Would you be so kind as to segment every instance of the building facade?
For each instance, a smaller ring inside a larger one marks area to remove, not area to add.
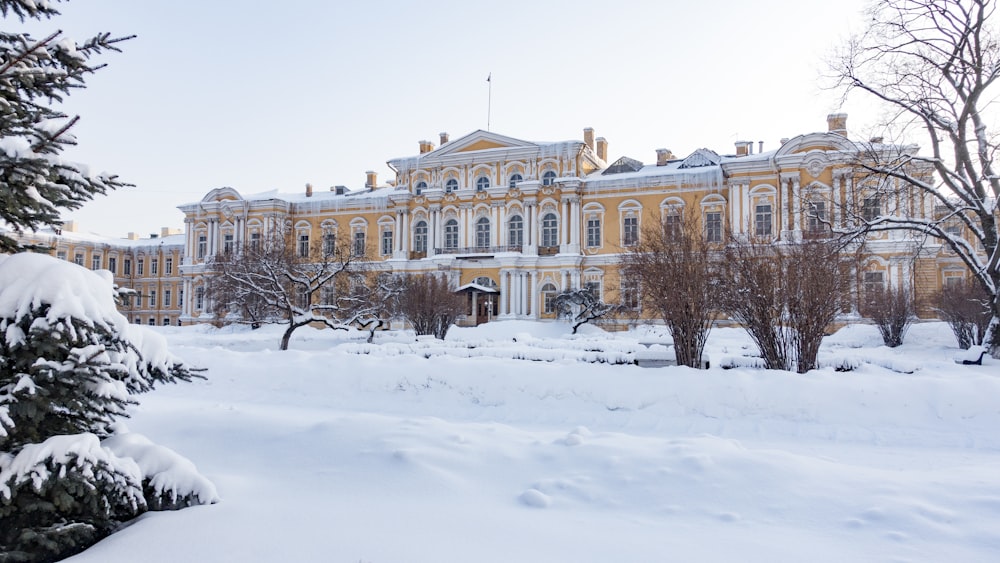
[[[290,234],[301,252],[349,241],[353,253],[366,255],[378,270],[400,274],[443,273],[469,295],[468,325],[499,319],[554,319],[550,299],[562,290],[588,287],[606,301],[638,306],[636,288],[617,274],[621,254],[638,242],[645,226],[693,213],[708,240],[721,243],[730,235],[781,242],[824,236],[854,220],[898,212],[926,216],[935,212],[919,197],[890,201],[872,197],[854,163],[860,146],[846,137],[846,114],[828,115],[826,130],[782,140],[778,149],[766,152],[750,142],[737,142],[733,154],[722,155],[704,148],[680,158],[667,149],[656,150],[653,164],[626,157],[609,162],[607,141],[584,128],[582,140],[547,143],[531,142],[480,130],[451,141],[443,132],[437,144],[420,140],[417,154],[387,161],[396,176],[380,184],[374,172],[368,172],[363,190],[339,186],[317,191],[309,184],[299,193],[272,192],[248,195],[228,187],[212,190],[199,201],[178,206],[185,216],[184,234],[167,233],[142,240],[91,240],[65,231],[46,239],[56,255],[89,267],[111,268],[120,286],[136,289],[139,299],[124,312],[132,321],[149,324],[186,324],[217,321],[205,292],[212,257],[279,232]],[[868,242],[866,257],[858,272],[858,285],[910,285],[918,295],[931,293],[966,274],[961,264],[940,245],[917,240],[903,230],[878,234]]]

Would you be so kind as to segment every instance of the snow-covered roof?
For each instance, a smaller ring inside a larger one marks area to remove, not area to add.
[[[455,293],[467,290],[472,290],[484,293],[498,293],[498,290],[491,288],[472,282],[471,282],[457,288]]]

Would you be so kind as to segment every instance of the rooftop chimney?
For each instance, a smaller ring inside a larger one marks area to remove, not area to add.
[[[602,137],[598,137],[595,142],[596,146],[596,151],[598,158],[604,161],[607,161],[607,152],[608,144],[606,139]]]
[[[74,220],[63,221],[62,225],[61,230],[65,232],[76,232],[78,228],[78,223]]]
[[[758,141],[758,153],[763,153],[763,141]]]
[[[736,152],[736,156],[746,156],[750,154],[750,148],[752,145],[752,141],[736,141],[735,144]]]
[[[448,143],[449,141],[449,136],[447,132],[442,132],[439,134],[440,140],[440,145],[442,146]]]
[[[665,166],[674,156],[670,149],[661,148],[656,150],[657,158],[657,166]]]
[[[330,189],[334,190],[337,195],[345,195],[347,191],[347,187],[342,185],[338,185]]]
[[[434,145],[431,141],[421,140],[419,143],[420,150],[420,154],[424,154],[434,150]]]
[[[305,191],[306,197],[312,197],[313,193],[313,188],[310,182],[305,184],[306,193]]]
[[[827,115],[828,127],[829,132],[838,134],[845,137],[847,136],[847,129],[846,124],[848,115],[845,113],[837,113]]]
[[[592,151],[595,147],[594,140],[594,129],[589,127],[583,129],[584,138],[584,142]]]
[[[139,238],[140,238],[138,234],[134,232],[129,232],[127,235],[127,239],[130,240],[139,240]]]
[[[368,170],[370,171],[366,171],[366,182],[365,187],[371,189],[375,189],[377,186],[377,173],[374,171]]]

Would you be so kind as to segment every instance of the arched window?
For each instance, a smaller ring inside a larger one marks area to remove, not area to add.
[[[456,178],[451,178],[446,181],[445,188],[446,193],[452,193],[458,189],[458,182]]]
[[[542,219],[541,247],[553,247],[558,246],[558,221],[556,215],[553,213],[547,213]]]
[[[523,245],[524,221],[520,215],[514,215],[509,219],[508,226],[508,245],[514,247],[520,247]]]
[[[486,176],[479,176],[476,181],[476,191],[480,192],[484,191],[490,187],[490,179]]]
[[[416,223],[414,227],[413,250],[416,252],[427,252],[427,237],[428,229],[426,221],[421,220]]]
[[[520,174],[515,173],[510,176],[509,183],[509,188],[512,189],[516,188],[517,183],[521,182],[523,179]]]
[[[427,189],[427,183],[423,181],[421,181],[416,184],[415,189],[415,194],[417,195],[421,195],[423,191]]]
[[[447,249],[454,249],[458,248],[459,230],[459,226],[456,219],[449,219],[444,226],[444,247]]]
[[[543,173],[542,180],[542,184],[545,186],[552,186],[556,177],[556,172],[552,170],[549,170]]]
[[[553,304],[553,300],[557,291],[556,287],[551,283],[546,283],[541,289],[541,293],[543,301],[543,312],[547,314],[551,314],[555,312]]]
[[[476,236],[476,248],[488,248],[490,245],[490,239],[491,229],[490,220],[486,217],[480,217],[476,222],[475,230]]]

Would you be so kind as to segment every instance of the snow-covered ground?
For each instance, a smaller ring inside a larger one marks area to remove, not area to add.
[[[451,331],[447,343],[384,333],[372,346],[347,333],[302,329],[293,336],[291,351],[277,351],[280,329],[161,328],[176,355],[208,370],[206,381],[166,386],[144,396],[127,427],[190,458],[216,484],[222,502],[175,512],[148,513],[127,528],[70,560],[76,562],[504,562],[719,562],[1000,561],[1000,362],[988,359],[983,366],[956,366],[954,338],[940,322],[914,326],[901,349],[885,349],[873,327],[850,326],[825,340],[820,360],[827,368],[806,375],[742,368],[699,371],[676,367],[647,369],[625,364],[655,333],[606,334],[586,326],[584,336],[570,337],[566,325],[507,322]],[[750,341],[740,329],[714,330],[707,348],[714,366],[752,364]]]

